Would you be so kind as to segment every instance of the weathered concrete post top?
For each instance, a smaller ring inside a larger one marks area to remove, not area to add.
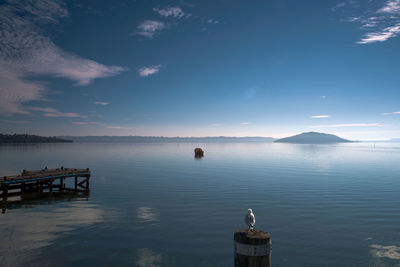
[[[234,234],[234,267],[271,267],[271,255],[272,243],[271,236],[269,233],[257,230],[237,230]]]

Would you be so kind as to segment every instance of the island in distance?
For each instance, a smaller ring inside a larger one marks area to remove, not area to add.
[[[308,132],[304,133],[276,140],[273,142],[280,143],[284,143],[305,144],[323,144],[342,143],[347,143],[352,142],[352,141],[344,139],[332,134],[328,134],[316,132]]]

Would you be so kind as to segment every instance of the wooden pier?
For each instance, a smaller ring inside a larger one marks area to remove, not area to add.
[[[0,177],[0,195],[3,200],[6,201],[8,197],[19,196],[26,193],[35,192],[49,192],[51,193],[56,190],[60,192],[64,191],[85,192],[89,191],[90,169],[83,169],[65,168],[63,167],[55,169],[48,169],[47,167],[41,170],[28,171],[24,170],[20,175],[8,176]],[[73,181],[68,182],[67,178],[74,178]],[[70,187],[66,186],[69,184],[73,185]]]

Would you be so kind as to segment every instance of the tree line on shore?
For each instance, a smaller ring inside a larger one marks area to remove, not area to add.
[[[47,137],[34,135],[24,134],[0,134],[0,143],[70,143],[74,141],[55,137]]]

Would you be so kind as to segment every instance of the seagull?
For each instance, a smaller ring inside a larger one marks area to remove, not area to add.
[[[256,221],[252,209],[248,209],[248,212],[245,217],[245,224],[248,225],[248,231],[253,230],[253,228],[255,224]]]

